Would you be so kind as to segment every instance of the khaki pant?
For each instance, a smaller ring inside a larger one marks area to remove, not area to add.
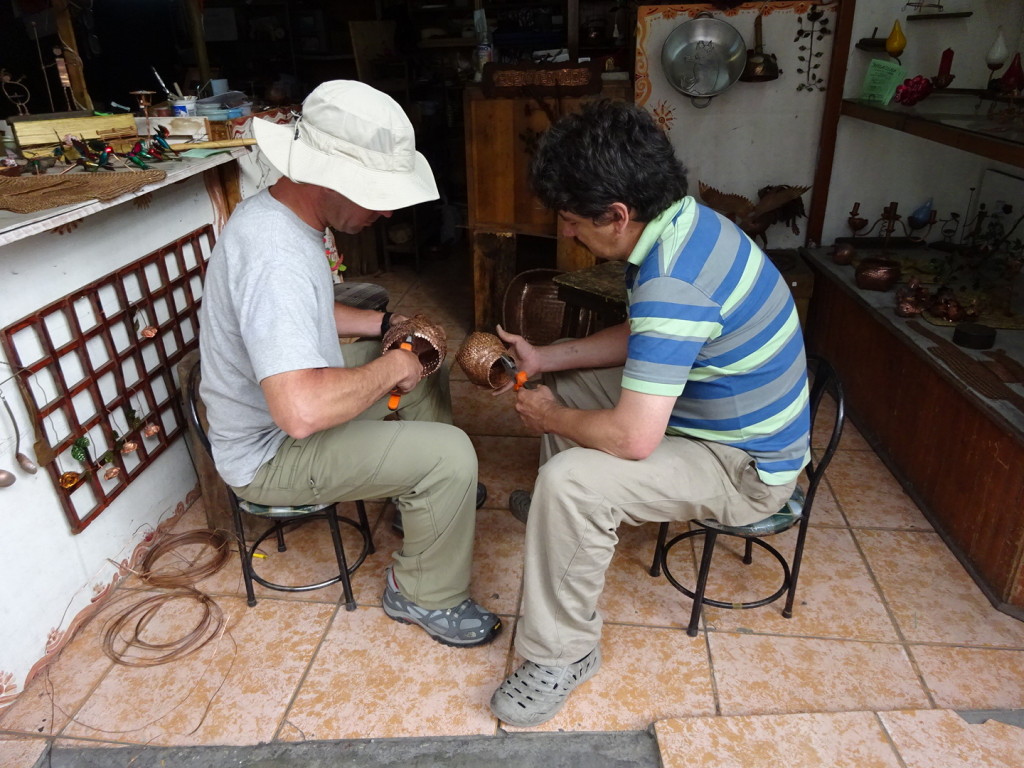
[[[401,421],[382,421],[390,412],[385,397],[350,422],[317,433],[303,440],[286,439],[274,457],[260,468],[250,485],[234,489],[239,496],[257,503],[290,505],[396,497],[404,528],[403,549],[393,554],[395,575],[404,596],[428,610],[455,606],[468,597],[473,548],[477,475],[477,458],[472,443],[463,431],[451,425],[451,405],[447,367],[421,381],[413,391],[402,396],[398,410]],[[345,361],[352,366],[365,364],[381,353],[379,342],[363,341],[344,346]]]
[[[779,511],[791,494],[795,483],[774,487],[762,483],[748,454],[725,445],[681,437],[665,437],[652,455],[641,461],[620,459],[598,450],[582,448],[563,438],[547,434],[542,441],[542,464],[533,494],[526,534],[523,612],[517,631],[516,648],[523,657],[544,665],[566,666],[588,654],[600,641],[602,619],[596,608],[618,539],[618,525],[714,518],[728,525],[745,525]],[[619,398],[622,368],[562,372],[543,378],[563,404],[580,409],[611,408]],[[644,574],[637,571],[638,589],[645,589]]]

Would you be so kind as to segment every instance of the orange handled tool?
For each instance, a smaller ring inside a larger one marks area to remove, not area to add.
[[[396,387],[390,394],[388,404],[388,408],[392,411],[396,410],[399,406],[401,396],[401,392]],[[412,352],[412,346],[413,336],[409,335],[398,347]]]
[[[499,359],[506,369],[509,375],[514,378],[515,383],[513,389],[515,391],[519,391],[527,383],[528,375],[525,371],[519,370],[518,366],[512,358],[508,355],[502,355]]]

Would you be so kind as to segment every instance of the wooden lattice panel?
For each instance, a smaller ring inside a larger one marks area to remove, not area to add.
[[[173,376],[177,361],[198,346],[198,315],[206,264],[214,243],[213,226],[207,225],[9,325],[0,334],[5,353],[17,372],[18,383],[36,433],[35,453],[39,464],[47,468],[73,532],[80,532],[182,433],[184,424]]]

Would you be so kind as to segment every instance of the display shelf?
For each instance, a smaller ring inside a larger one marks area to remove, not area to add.
[[[852,267],[833,264],[828,248],[810,248],[803,251],[816,276],[808,329],[808,350],[829,359],[842,378],[849,416],[995,607],[1013,617],[1024,619],[1024,413],[1019,406],[1024,397],[1020,375],[995,379],[998,361],[1012,374],[1013,368],[1004,361],[1024,361],[1024,330],[999,329],[994,349],[979,351],[953,346],[953,329],[895,316],[893,292],[864,291],[855,286]]]
[[[1001,117],[990,114],[992,107],[1001,104],[979,91],[955,91],[950,93],[938,92],[911,109],[901,105],[885,105],[848,99],[842,102],[842,115],[885,127],[1020,168],[1024,168],[1024,115],[1011,118],[1008,113]]]
[[[110,201],[95,200],[61,206],[29,214],[19,214],[0,209],[0,247],[48,230],[52,230],[95,213],[142,196],[233,160],[249,151],[243,147],[224,152],[201,159],[185,158],[180,161],[160,164],[160,168],[168,173],[162,181],[147,185],[134,192],[124,194]]]

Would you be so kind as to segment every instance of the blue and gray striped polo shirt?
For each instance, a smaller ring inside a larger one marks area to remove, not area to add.
[[[643,393],[678,397],[666,432],[731,445],[750,454],[764,483],[779,486],[796,478],[809,459],[809,414],[807,376],[803,339],[795,304],[782,276],[762,252],[733,222],[686,196],[649,223],[629,257],[626,278],[629,301],[630,337],[622,387]]]

